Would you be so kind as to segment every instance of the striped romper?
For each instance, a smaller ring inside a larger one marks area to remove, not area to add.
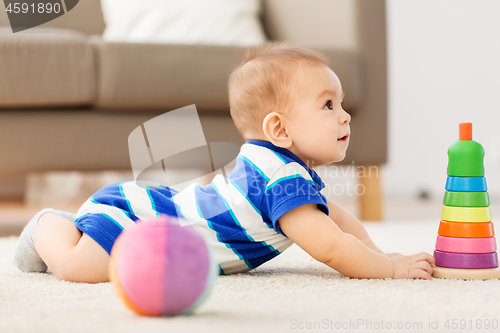
[[[236,161],[236,165],[230,175],[226,178],[218,174],[209,185],[203,187],[198,184],[192,184],[179,192],[167,186],[149,186],[145,188],[139,186],[133,181],[115,183],[104,187],[91,196],[78,211],[75,222],[77,228],[91,237],[109,253],[116,239],[122,231],[135,225],[135,221],[152,218],[165,214],[185,219],[188,224],[200,231],[212,248],[220,266],[221,274],[246,272],[270,260],[288,248],[292,243],[281,230],[277,220],[285,213],[304,204],[315,203],[321,211],[328,215],[327,199],[319,192],[325,187],[321,178],[290,151],[276,146],[269,142],[257,140],[249,140],[242,146]]]

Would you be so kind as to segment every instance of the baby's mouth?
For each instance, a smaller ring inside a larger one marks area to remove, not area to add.
[[[337,141],[344,141],[344,142],[348,140],[349,136],[349,134],[346,135],[342,137],[337,139]]]

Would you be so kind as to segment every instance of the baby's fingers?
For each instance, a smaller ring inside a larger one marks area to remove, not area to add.
[[[410,274],[410,278],[416,279],[418,278],[426,280],[433,280],[432,275],[425,271],[421,269],[413,269]]]
[[[430,275],[432,276],[433,272],[433,267],[432,269],[431,264],[426,261],[419,261],[414,265],[414,269],[420,269],[426,272]]]
[[[424,261],[428,262],[433,268],[435,265],[435,258],[431,255],[425,252],[422,252],[418,254],[413,256],[414,259],[418,261]]]

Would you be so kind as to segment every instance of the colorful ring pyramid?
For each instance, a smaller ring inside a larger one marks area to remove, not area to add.
[[[472,123],[459,123],[459,140],[455,141],[448,149],[449,161],[447,171],[448,178],[446,183],[442,214],[434,254],[437,266],[434,270],[434,277],[457,278],[500,278],[496,242],[490,207],[483,162],[484,156],[484,148],[477,142],[472,140]]]

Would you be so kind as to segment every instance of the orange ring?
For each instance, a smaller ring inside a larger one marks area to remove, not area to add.
[[[492,222],[451,222],[441,220],[439,228],[438,235],[447,237],[468,238],[481,238],[494,237],[494,227]]]

